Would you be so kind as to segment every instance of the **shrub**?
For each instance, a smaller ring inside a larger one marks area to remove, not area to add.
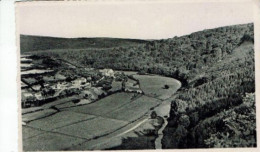
[[[169,89],[169,85],[164,85],[165,90],[166,89]]]
[[[155,119],[157,117],[157,113],[154,111],[152,111],[151,116],[152,119]]]

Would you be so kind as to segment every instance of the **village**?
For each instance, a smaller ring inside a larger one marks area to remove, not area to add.
[[[47,103],[54,102],[59,99],[62,99],[67,97],[74,96],[75,97],[73,102],[77,105],[89,104],[114,93],[121,92],[129,92],[141,94],[143,93],[140,88],[138,80],[124,74],[124,72],[116,72],[111,69],[104,69],[82,68],[79,71],[79,68],[73,68],[73,66],[64,65],[64,63],[59,62],[52,59],[48,59],[50,64],[43,63],[49,57],[39,57],[21,56],[21,78],[22,108],[36,107],[41,106]],[[56,64],[59,66],[52,66]],[[36,69],[40,67],[43,69]],[[39,60],[35,60],[36,57]]]

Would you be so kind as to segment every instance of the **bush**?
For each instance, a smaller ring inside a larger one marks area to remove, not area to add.
[[[164,85],[165,90],[166,89],[169,89],[169,85]]]
[[[157,117],[157,113],[154,111],[152,111],[151,115],[151,119],[155,119]]]

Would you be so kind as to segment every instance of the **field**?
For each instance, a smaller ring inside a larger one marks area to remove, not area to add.
[[[131,102],[134,95],[133,93],[115,93],[117,94],[113,94],[105,98],[99,100],[93,103],[86,105],[74,107],[61,109],[61,110],[66,111],[74,111],[74,112],[90,114],[97,115],[104,115],[107,113],[115,110],[122,106]]]
[[[24,143],[26,138],[27,139],[38,135],[41,134],[45,133],[45,132],[38,129],[32,128],[27,126],[23,126],[22,129],[22,135]]]
[[[79,122],[89,120],[89,119],[93,119],[96,116],[91,115],[83,114],[73,112],[65,111],[61,111],[63,112],[59,112],[51,116],[41,119],[33,121],[26,125],[31,127],[45,130],[50,131],[54,129],[62,127],[73,124]]]
[[[53,106],[61,105],[62,104],[71,102],[75,100],[80,99],[80,97],[76,95],[73,96],[64,98],[63,98],[56,100],[53,102],[48,103],[43,105],[42,107],[45,108],[49,108]]]
[[[134,75],[134,77],[140,81],[140,86],[144,93],[149,96],[158,98],[163,100],[168,98],[172,96],[174,92],[175,92],[180,88],[180,84],[177,80],[170,78],[154,75]],[[170,87],[168,89],[164,88],[166,84],[167,85]]]
[[[47,109],[43,110],[37,111],[33,113],[29,113],[22,115],[22,119],[25,123],[26,122],[34,120],[39,119],[50,116],[51,115],[57,112],[56,110],[52,109]]]
[[[88,121],[83,121],[79,123],[77,123],[64,127],[57,129],[53,130],[56,132],[62,133],[63,134],[67,134],[73,136],[80,137],[78,138],[90,139],[95,138],[99,136],[103,136],[116,130],[121,127],[122,127],[127,124],[127,122],[118,120],[105,118],[101,117],[96,117],[95,119],[87,120]]]
[[[47,132],[24,140],[23,145],[24,150],[30,149],[30,151],[54,151],[58,149],[63,150],[65,150],[73,145],[78,144],[84,141],[83,139],[77,138],[70,136],[60,134],[51,132]]]
[[[131,103],[121,107],[122,108],[119,108],[114,111],[112,111],[106,114],[105,116],[110,118],[122,120],[128,121],[130,122],[135,120],[139,118],[149,111],[150,108],[154,107],[162,102],[156,99],[145,96],[142,96],[138,98]]]

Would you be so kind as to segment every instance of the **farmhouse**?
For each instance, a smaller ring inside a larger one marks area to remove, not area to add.
[[[102,75],[110,77],[115,77],[114,72],[112,69],[104,69],[99,71],[103,74]]]
[[[42,94],[40,92],[36,92],[38,93],[35,93],[35,96],[37,100],[43,100]]]
[[[38,91],[42,90],[41,89],[41,85],[34,85],[33,87],[32,85],[33,90]]]
[[[22,97],[25,98],[31,97],[34,96],[31,92],[23,91],[22,92]]]
[[[78,78],[72,81],[72,85],[75,86],[79,86],[87,82],[86,78],[82,77],[80,78]]]
[[[22,91],[22,108],[31,107],[32,104],[37,100],[35,96],[33,96],[35,95],[29,92]]]

